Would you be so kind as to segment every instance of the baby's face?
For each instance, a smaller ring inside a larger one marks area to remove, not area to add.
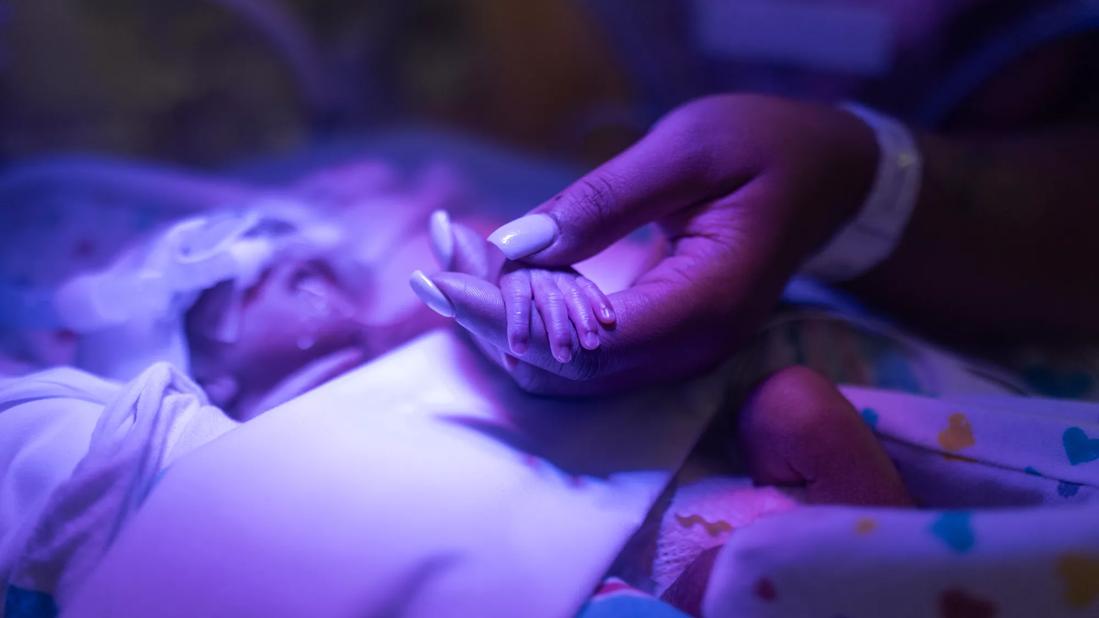
[[[353,349],[364,362],[443,322],[420,304],[407,286],[407,276],[411,270],[434,267],[425,227],[429,211],[461,197],[443,180],[427,177],[408,187],[401,186],[389,167],[369,161],[325,170],[313,175],[294,188],[291,195],[311,204],[318,213],[336,220],[344,230],[354,230],[349,245],[329,250],[343,267],[340,278],[324,259],[284,258],[273,264],[256,283],[235,297],[229,283],[206,291],[187,315],[188,340],[191,344],[193,373],[200,383],[232,378],[237,390],[234,398],[261,396],[287,377],[321,358],[328,360],[334,353]]]
[[[414,235],[363,274],[358,286],[346,285],[324,259],[281,259],[271,266],[253,285],[235,296],[229,283],[206,291],[187,315],[187,330],[192,356],[192,370],[197,380],[207,386],[230,377],[236,390],[227,400],[214,391],[209,392],[216,404],[234,406],[247,399],[260,398],[286,378],[316,361],[339,353],[339,358],[355,360],[343,370],[379,355],[445,322],[418,302],[407,286],[407,270],[424,267],[431,259],[425,235]]]
[[[273,356],[283,356],[293,363],[342,347],[360,344],[360,333],[355,301],[340,284],[325,262],[317,260],[284,262],[274,265],[256,284],[246,291],[241,303],[240,335],[236,349],[240,354],[259,360]]]
[[[243,390],[267,389],[297,369],[316,359],[346,348],[363,348],[364,334],[359,321],[357,304],[323,261],[291,259],[277,262],[262,275],[256,283],[232,299],[232,289],[226,285],[207,291],[188,315],[188,330],[196,375],[200,380],[231,375]],[[233,323],[220,330],[228,336],[215,336],[210,320],[225,319],[226,314]]]

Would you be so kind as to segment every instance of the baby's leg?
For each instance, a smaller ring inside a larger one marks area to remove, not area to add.
[[[854,408],[833,385],[817,373],[802,367],[791,367],[772,374],[754,390],[743,409],[739,423],[741,446],[754,481],[761,484],[804,487],[808,503],[818,503],[890,506],[912,506],[912,502],[896,469],[867,425],[862,421]]]

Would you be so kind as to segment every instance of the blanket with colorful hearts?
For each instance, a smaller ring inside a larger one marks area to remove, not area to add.
[[[1069,354],[1023,354],[1032,369],[1011,372],[1012,362],[992,365],[965,358],[909,336],[892,326],[852,318],[848,310],[843,317],[815,312],[783,315],[761,334],[755,348],[746,352],[747,382],[780,366],[805,363],[836,381],[858,384],[840,387],[893,459],[919,508],[911,510],[795,505],[797,495],[747,486],[744,476],[682,481],[659,520],[659,531],[644,564],[628,564],[600,587],[581,613],[586,618],[684,615],[660,599],[678,602],[673,583],[710,550],[716,551],[703,603],[683,609],[709,616],[776,616],[985,618],[1099,616],[1099,403],[1031,396],[1054,382],[1031,377],[1065,375],[1065,367],[1084,367],[1071,375],[1093,375],[1086,367],[1098,357],[1076,350]]]

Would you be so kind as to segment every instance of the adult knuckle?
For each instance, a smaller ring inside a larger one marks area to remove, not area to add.
[[[687,103],[672,111],[660,121],[654,131],[659,131],[661,141],[671,156],[669,164],[681,182],[706,187],[721,183],[725,176],[730,141],[738,134],[734,106],[727,97],[718,95],[699,99]]]
[[[606,173],[592,174],[578,181],[577,190],[573,193],[572,200],[573,207],[586,219],[594,221],[602,221],[609,220],[617,210],[620,204],[619,191],[614,180]]]

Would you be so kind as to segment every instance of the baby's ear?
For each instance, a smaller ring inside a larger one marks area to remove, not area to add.
[[[503,262],[503,255],[468,226],[452,221],[447,211],[439,210],[432,213],[430,220],[430,235],[432,247],[437,261],[443,270],[467,274],[495,282]]]

